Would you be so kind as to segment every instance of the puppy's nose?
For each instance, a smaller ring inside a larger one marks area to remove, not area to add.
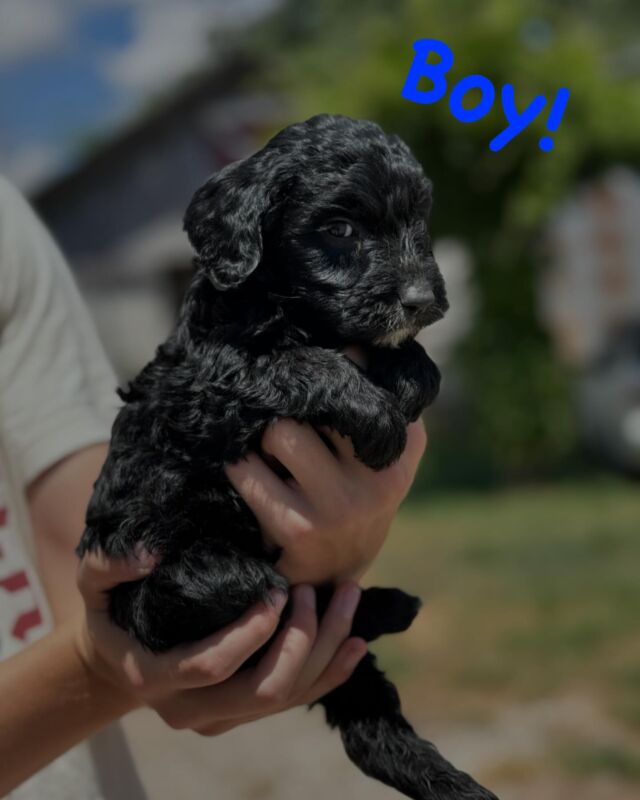
[[[402,289],[400,297],[402,305],[409,310],[419,310],[431,305],[435,301],[435,297],[433,291],[428,285],[420,286],[413,284]]]

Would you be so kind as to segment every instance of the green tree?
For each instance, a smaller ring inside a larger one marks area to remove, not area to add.
[[[640,94],[629,32],[638,5],[620,0],[611,3],[543,2],[503,0],[398,0],[393,3],[370,0],[349,4],[341,0],[292,0],[248,38],[244,45],[261,59],[265,83],[291,98],[291,120],[325,111],[375,119],[388,131],[397,132],[410,144],[436,186],[432,226],[436,236],[452,235],[464,240],[473,251],[481,308],[475,328],[458,354],[472,421],[464,435],[465,458],[482,453],[484,466],[499,474],[530,475],[560,465],[573,448],[575,432],[567,372],[557,365],[535,318],[536,275],[540,268],[539,235],[550,212],[579,180],[615,160],[637,164],[640,152]],[[449,44],[456,58],[448,77],[449,89],[463,76],[479,72],[491,79],[498,91],[492,112],[474,124],[462,124],[450,114],[447,97],[434,105],[418,105],[402,99],[401,90],[413,57],[412,41],[419,38],[437,38]],[[551,153],[538,148],[548,111],[497,154],[488,149],[489,140],[506,125],[499,98],[500,86],[513,84],[519,109],[540,93],[551,99],[562,85],[572,90],[570,100]]]

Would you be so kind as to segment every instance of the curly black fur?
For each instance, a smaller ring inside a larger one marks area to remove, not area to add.
[[[444,283],[432,254],[427,224],[432,187],[406,144],[370,122],[323,114],[280,131],[260,152],[219,172],[197,191],[185,215],[185,227],[197,254],[195,273],[173,333],[121,397],[125,402],[114,424],[109,455],[95,487],[78,553],[100,546],[108,555],[127,555],[139,540],[163,559],[145,580],[121,585],[111,591],[110,608],[114,620],[151,650],[160,651],[187,640],[196,640],[229,623],[274,588],[287,586],[273,566],[278,555],[265,549],[256,520],[224,476],[223,465],[259,448],[265,425],[284,416],[331,428],[350,437],[360,460],[377,471],[394,462],[404,449],[407,422],[416,419],[439,391],[439,370],[413,338],[421,328],[440,318],[448,308]],[[445,761],[434,747],[417,736],[401,714],[399,697],[368,653],[348,682],[321,700],[330,725],[339,727],[349,757],[366,773],[419,800],[486,800],[495,797]],[[382,634],[407,629],[417,612],[420,601],[392,588],[365,590],[351,632],[369,641]],[[359,343],[368,355],[366,373],[340,353],[346,343]],[[329,588],[319,589],[320,609],[326,607]]]

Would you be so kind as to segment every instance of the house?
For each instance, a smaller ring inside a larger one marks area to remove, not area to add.
[[[577,405],[585,439],[607,462],[620,469],[640,475],[640,224],[640,175],[629,167],[617,166],[579,188],[553,216],[548,233],[550,264],[540,287],[541,320],[550,333],[559,357],[573,369],[576,379]]]
[[[542,322],[550,332],[560,358],[572,367],[584,368],[598,358],[620,331],[640,322],[640,176],[629,168],[618,166],[579,188],[553,215],[547,231],[549,266],[540,285],[540,309]]]
[[[245,91],[241,84],[253,73],[254,65],[235,59],[181,90],[98,148],[70,172],[41,190],[32,200],[69,260],[81,289],[90,306],[106,349],[121,378],[130,378],[145,364],[170,330],[191,269],[192,252],[182,228],[182,218],[190,197],[211,173],[256,149],[277,125],[283,109],[282,101],[265,92]]]

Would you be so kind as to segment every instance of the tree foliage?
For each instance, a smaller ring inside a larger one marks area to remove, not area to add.
[[[245,39],[243,46],[260,57],[265,83],[290,98],[291,120],[325,111],[375,119],[387,130],[397,132],[411,145],[436,186],[432,227],[436,236],[452,235],[464,241],[472,251],[481,306],[475,328],[459,352],[458,361],[464,381],[469,425],[463,426],[465,459],[481,453],[483,462],[499,474],[528,475],[557,466],[573,448],[575,431],[568,376],[556,362],[535,317],[536,277],[541,266],[540,236],[549,215],[578,182],[616,160],[637,164],[640,151],[640,57],[629,32],[638,15],[637,4],[619,0],[610,3],[544,2],[501,0],[397,0],[393,3],[370,0],[349,4],[341,0],[289,0],[279,12]],[[447,77],[449,89],[464,76],[480,72],[496,85],[496,101],[490,114],[476,123],[462,124],[450,114],[447,97],[434,105],[418,105],[402,99],[401,90],[413,57],[412,41],[426,37],[444,40],[455,53],[455,63]],[[562,85],[572,93],[551,153],[542,152],[537,141],[546,131],[546,111],[498,154],[488,150],[488,141],[506,125],[498,93],[506,82],[513,85],[519,109],[541,93],[551,99]]]

